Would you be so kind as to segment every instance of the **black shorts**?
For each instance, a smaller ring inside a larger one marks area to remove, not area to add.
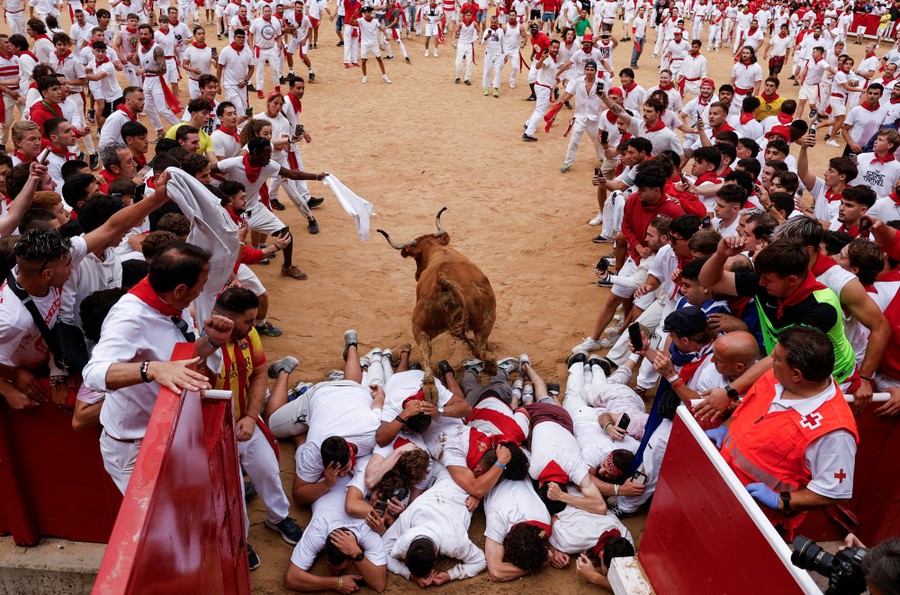
[[[530,12],[530,20],[535,20],[539,21],[541,18],[541,10],[537,9],[532,9]]]
[[[112,102],[104,102],[104,108],[102,112],[102,117],[107,118],[111,116],[113,111],[120,105],[124,102],[124,96],[117,99]]]

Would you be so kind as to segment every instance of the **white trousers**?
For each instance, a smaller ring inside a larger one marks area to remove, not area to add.
[[[118,441],[110,437],[104,430],[100,438],[100,449],[105,469],[123,495],[126,491],[141,445],[141,441],[130,443]]]
[[[663,315],[664,307],[658,300],[654,300],[638,317],[636,321],[642,325],[650,329],[654,329],[659,325]],[[622,333],[614,346],[610,350],[607,355],[608,359],[621,366],[630,355],[630,351],[628,347],[629,340],[628,333]]]
[[[504,62],[504,56],[502,53],[498,54],[490,54],[486,53],[483,58],[484,63],[483,68],[483,74],[482,87],[486,88],[490,87],[499,88],[501,83],[501,72]]]
[[[709,31],[709,36],[707,46],[708,50],[712,48],[718,49],[722,42],[721,29],[721,25],[711,25]]]
[[[306,181],[302,180],[294,180],[284,179],[280,176],[274,176],[270,182],[269,191],[270,198],[277,198],[280,188],[284,188],[289,198],[295,205],[304,217],[308,218],[311,216],[311,212],[307,204],[310,197]],[[290,169],[290,167],[287,157],[278,157],[276,160],[282,167]],[[304,168],[299,151],[294,151],[298,161],[298,169],[303,170]]]
[[[602,147],[598,137],[598,132],[599,120],[591,120],[584,117],[576,117],[571,133],[565,159],[564,164],[570,165],[574,163],[575,157],[583,135],[587,132],[594,146],[597,159],[603,159]]]
[[[463,64],[465,60],[466,67],[464,80],[468,81],[470,80],[473,67],[474,44],[459,44],[457,48],[455,67],[455,78],[460,78]]]
[[[345,24],[343,28],[344,42],[343,51],[343,60],[344,64],[356,64],[359,60],[359,37],[353,35],[355,27]]]
[[[525,132],[530,136],[534,136],[536,130],[543,118],[549,108],[550,103],[551,89],[543,85],[535,84],[534,88],[536,97],[535,108],[527,123]]]
[[[509,85],[511,89],[516,87],[517,77],[521,67],[518,50],[512,54],[508,54],[508,62],[511,67],[509,78]]]
[[[235,86],[223,85],[224,96],[226,101],[231,102],[235,107],[239,116],[243,116],[248,106],[247,87],[240,88]]]
[[[163,129],[161,117],[165,119],[170,125],[178,124],[180,121],[171,110],[166,103],[162,87],[163,83],[159,77],[146,77],[143,83],[143,87],[145,94],[145,102],[144,111],[155,131]]]
[[[188,84],[189,98],[192,100],[197,98],[200,94],[199,81],[188,77]],[[240,111],[238,115],[243,115]]]
[[[6,19],[10,29],[10,35],[20,34],[21,35],[26,36],[25,20],[24,16],[26,11],[22,10],[23,11],[13,12],[5,11]]]
[[[276,524],[286,518],[289,513],[290,504],[283,488],[278,461],[271,446],[265,438],[262,431],[256,428],[248,441],[237,441],[238,454],[241,465],[253,483],[267,510],[267,519]],[[249,536],[249,516],[246,509],[246,500],[242,498],[245,511],[245,534]],[[243,479],[239,482],[243,487]]]
[[[624,207],[627,197],[623,192],[615,191],[608,196],[602,212],[602,226],[604,238],[614,239],[616,233],[621,231],[624,214]]]
[[[264,80],[265,76],[264,67],[265,63],[269,63],[271,77],[273,81],[273,88],[279,85],[280,70],[281,64],[278,47],[267,48],[268,49],[254,48],[259,53],[256,57],[256,88],[259,92],[264,90]]]

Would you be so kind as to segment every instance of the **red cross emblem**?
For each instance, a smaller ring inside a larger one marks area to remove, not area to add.
[[[847,476],[843,469],[840,469],[839,472],[834,474],[834,477],[838,479],[840,484],[841,482],[842,484],[843,479],[847,477]]]
[[[818,412],[813,412],[801,418],[800,423],[801,426],[810,430],[814,430],[821,426],[823,415]]]

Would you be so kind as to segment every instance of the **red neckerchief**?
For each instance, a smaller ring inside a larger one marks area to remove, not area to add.
[[[876,55],[875,52],[868,52],[870,53],[866,53],[865,58],[868,58],[873,57]]]
[[[130,26],[126,26],[125,28],[125,32],[126,31],[133,35],[137,33],[139,29],[135,28],[133,30]]]
[[[232,49],[239,53],[242,51],[237,48],[234,42],[230,43],[232,44],[229,44]]]
[[[538,521],[530,520],[526,520],[515,524],[511,527],[510,531],[519,525],[529,525],[537,527],[541,530],[540,538],[545,539],[549,538],[552,533],[552,527],[545,523]]]
[[[710,182],[714,184],[718,184],[721,182],[720,177],[716,176],[715,171],[709,171],[697,177],[694,183],[695,187],[707,182]]]
[[[696,49],[696,50],[692,48],[689,53],[690,55],[695,57],[700,55],[699,49]]]
[[[110,62],[109,61],[108,57],[104,55],[104,58],[101,60],[96,60],[95,58],[95,62],[97,66],[100,66],[108,62]]]
[[[35,37],[35,42],[37,42],[38,41],[36,40],[45,39],[52,42],[52,41],[48,35],[44,34],[40,34],[36,36]]]
[[[787,35],[789,34],[785,33],[783,34],[779,33],[778,37],[783,39],[789,36]]]
[[[652,126],[646,126],[646,122],[645,124],[647,132],[653,132],[661,130],[667,127],[666,126],[661,117],[656,124]]]
[[[568,475],[557,462],[551,460],[540,473],[538,479],[539,484],[542,486],[550,482],[555,482],[563,486],[567,485],[569,483],[569,479]]]
[[[62,67],[64,65],[66,58],[67,58],[71,55],[71,51],[68,49],[60,56],[57,51],[56,55],[58,62],[58,67]]]
[[[827,188],[824,194],[825,198],[830,202],[839,201],[842,199],[842,193],[835,193],[831,188]]]
[[[754,115],[753,113],[741,112],[739,117],[741,125],[745,125],[750,121],[754,119]]]
[[[18,56],[20,57],[24,55],[29,56],[37,62],[38,61],[39,61],[37,57],[33,52],[26,50],[27,51],[22,51],[18,52]]]
[[[882,78],[882,82],[883,86],[886,85],[897,78],[896,76],[894,77],[884,77]]]
[[[45,100],[41,100],[41,104],[47,108],[56,118],[61,118],[63,117],[60,106],[54,102],[49,102]]]
[[[205,49],[207,46],[205,42],[202,45],[197,43],[198,42],[194,42],[192,43],[193,47],[194,47],[198,49]]]
[[[271,15],[268,17],[263,16],[262,19],[267,22],[271,22]]]
[[[14,151],[14,155],[23,163],[29,163],[34,160],[34,157],[28,157],[23,154],[17,150],[18,151]]]
[[[243,27],[247,27],[249,24],[249,18],[238,15],[239,21],[242,25]],[[234,45],[232,42],[232,47],[234,47]]]
[[[776,117],[781,124],[785,125],[789,125],[793,120],[793,116],[791,115],[780,112]]]
[[[286,96],[290,102],[293,108],[295,113],[299,115],[302,111],[302,104],[301,100],[295,97],[292,93],[288,93]]]
[[[254,183],[257,181],[261,173],[262,166],[257,167],[251,165],[249,159],[249,155],[243,155],[243,162],[245,169],[247,178],[249,182]]]
[[[628,86],[622,85],[623,90],[627,97],[627,94],[637,87],[637,83],[633,80],[631,84]]]
[[[84,11],[88,14],[92,16],[95,16],[96,14],[96,9],[88,8],[90,7],[85,6],[84,9]]]
[[[483,456],[485,452],[499,444],[502,439],[501,435],[489,436],[473,427],[470,429],[469,446],[466,461],[467,467],[471,470],[475,469]]]
[[[754,28],[752,28],[748,29],[747,37],[748,35],[748,37],[752,35],[757,31],[758,31],[758,27]]]
[[[175,308],[165,303],[151,286],[148,277],[145,277],[132,288],[129,292],[150,307],[167,317],[177,317],[181,319],[183,311]]]
[[[750,67],[748,66],[752,64],[752,59],[747,61],[745,61],[742,59],[738,62],[746,67]]]
[[[155,46],[155,41],[151,40],[149,44],[145,46],[144,47],[141,43],[141,46],[139,50],[141,54],[145,54],[153,50],[154,44]],[[145,48],[146,46],[146,50],[145,52]]]
[[[697,99],[698,101],[698,105],[702,106],[706,106],[710,104],[709,99],[708,97],[705,101],[702,95],[698,95]]]
[[[780,96],[779,95],[778,93],[775,93],[770,96],[765,93],[761,93],[761,97],[765,103],[772,103],[778,100]]]
[[[869,111],[872,112],[878,111],[880,108],[880,104],[876,103],[875,107],[869,107],[868,103],[870,102],[866,101],[860,103],[860,106]]]
[[[718,129],[712,127],[713,135],[714,136],[723,131],[734,131],[734,128],[730,126],[727,122],[723,122],[719,127]]]
[[[630,133],[626,132],[626,133],[622,135],[620,142],[626,142],[632,138],[634,136]]]
[[[144,155],[136,154],[132,152],[133,159],[137,165],[137,169],[139,170],[147,165],[147,160]]]
[[[219,130],[228,135],[232,137],[240,144],[240,138],[238,133],[236,130],[232,130],[228,128],[224,125],[220,125]]]
[[[784,313],[784,308],[790,306],[795,305],[801,302],[811,295],[815,291],[820,290],[826,287],[818,282],[812,271],[808,271],[807,275],[797,290],[785,299],[776,298],[778,305],[777,315],[780,319]]]
[[[10,52],[9,54],[3,54],[1,51],[0,53],[0,57],[1,55],[4,59],[8,59],[11,58],[14,54],[14,52]]]
[[[820,252],[817,255],[816,263],[810,269],[813,275],[817,277],[834,267],[839,265],[830,257]]]
[[[137,121],[137,116],[130,111],[124,104],[117,106],[116,110],[126,113],[130,120],[135,121]]]
[[[658,89],[661,90],[667,91],[673,89],[673,85],[671,82],[666,85],[660,84],[658,85]]]
[[[49,144],[50,152],[61,157],[67,160],[78,156],[73,153],[69,152],[67,146],[62,149],[58,149]]]
[[[879,157],[873,153],[873,158],[870,163],[870,165],[875,164],[873,163],[879,162],[882,164],[886,164],[890,162],[895,160],[895,157],[893,153],[889,152],[885,157]]]

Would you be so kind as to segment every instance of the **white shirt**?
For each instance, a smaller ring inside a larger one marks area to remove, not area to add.
[[[253,40],[254,46],[263,49],[270,49],[276,46],[282,33],[281,25],[277,18],[272,17],[270,21],[266,21],[263,17],[259,17],[251,22],[249,34],[253,36]]]
[[[570,482],[579,485],[588,473],[589,468],[582,456],[580,447],[573,433],[553,421],[545,421],[534,426],[531,431],[532,456],[529,467],[529,473],[532,479],[537,480],[550,462],[556,462],[559,466],[568,476]]]
[[[270,178],[280,172],[281,167],[277,162],[273,160],[263,167],[256,181],[251,183],[247,177],[242,157],[235,157],[217,162],[217,166],[227,179],[242,183],[245,187],[247,195],[247,203],[246,208],[249,210],[257,207],[259,203],[259,191],[263,184],[266,184]]]
[[[204,48],[198,48],[191,44],[184,49],[183,59],[188,65],[201,71],[200,76],[189,72],[189,77],[194,80],[199,80],[199,77],[202,75],[212,74],[212,48],[208,46]]]
[[[597,121],[601,110],[603,108],[601,100],[596,91],[596,81],[590,85],[586,85],[586,77],[583,76],[570,82],[565,90],[568,93],[574,95],[575,105],[574,116],[578,119],[592,121]]]
[[[482,400],[474,406],[473,410],[479,410],[483,412],[488,410],[509,418],[517,424],[523,436],[527,437],[529,432],[530,424],[527,414],[521,410],[514,413],[508,405],[498,398],[491,396],[480,399]],[[468,419],[468,425],[475,428],[489,436],[503,435],[503,431],[496,425],[488,419]],[[511,435],[506,437],[512,439]]]
[[[360,44],[367,46],[377,46],[378,44],[379,27],[381,26],[378,20],[374,19],[368,20],[365,17],[358,20],[358,24],[360,32]]]
[[[558,65],[555,59],[549,54],[543,62],[543,66],[537,69],[536,76],[536,83],[545,87],[553,88],[555,85],[556,74],[558,69]]]
[[[100,342],[94,347],[91,359],[83,370],[84,384],[93,390],[109,392],[100,414],[101,423],[107,433],[118,439],[139,439],[143,437],[161,387],[157,382],[142,383],[112,391],[107,387],[106,378],[110,366],[117,363],[132,363],[146,361],[170,361],[175,343],[185,342],[185,337],[169,317],[150,307],[134,295],[126,294],[111,309],[102,326]],[[195,327],[188,307],[182,311],[182,318],[191,330]]]
[[[778,35],[776,35],[770,38],[771,46],[770,55],[773,57],[785,56],[788,50],[793,44],[793,38],[789,35],[783,38]]]
[[[369,389],[351,381],[322,382],[311,388],[307,418],[309,430],[305,444],[298,448],[295,455],[297,476],[304,481],[314,483],[319,480],[324,469],[320,449],[322,442],[332,436],[339,436],[357,447],[356,457],[359,459],[372,453],[375,445],[375,433],[378,427],[381,412],[372,410],[372,399]]]
[[[680,92],[677,87],[673,85],[671,88],[664,90],[669,99],[668,109],[677,112],[683,108],[683,101]],[[647,97],[651,96],[654,91],[660,90],[660,86],[656,85],[647,89]],[[639,111],[634,114],[640,117],[640,113]]]
[[[460,561],[457,565],[447,571],[452,581],[475,576],[486,568],[485,554],[467,537],[472,515],[464,505],[469,495],[456,484],[446,469],[439,469],[435,485],[411,503],[384,535],[384,545],[389,554],[387,565],[390,571],[408,579],[411,573],[403,561],[411,543],[419,537],[428,537],[433,541],[440,555]]]
[[[213,143],[213,152],[220,161],[229,158],[238,157],[241,149],[239,141],[232,136],[217,129],[210,136]]]
[[[121,136],[121,129],[126,122],[132,121],[126,113],[121,110],[115,109],[112,113],[105,121],[99,137],[98,144],[100,149],[111,144],[124,142]]]
[[[744,65],[741,61],[733,65],[732,74],[735,80],[734,86],[743,90],[750,89],[752,91],[756,83],[762,80],[762,71],[761,67],[757,62],[749,65]],[[735,101],[740,107],[740,101],[738,97],[735,97]],[[744,95],[742,94],[736,93],[736,95]]]
[[[554,548],[570,555],[587,551],[595,546],[601,536],[609,531],[617,530],[620,535],[633,543],[633,539],[629,531],[614,514],[610,513],[599,515],[579,509],[573,506],[566,506],[555,518],[551,535],[549,541]],[[576,497],[584,497],[579,490],[569,486],[568,493]]]
[[[882,107],[874,111],[868,109],[863,105],[859,105],[849,110],[844,124],[851,126],[849,133],[851,138],[862,147],[877,133],[880,128],[885,116],[886,110]]]
[[[481,45],[486,45],[485,51],[485,55],[497,56],[503,54],[504,48],[504,41],[505,33],[503,29],[498,27],[496,30],[489,28],[486,29],[481,39]],[[550,61],[549,57],[545,62],[545,66]]]
[[[366,558],[375,566],[385,566],[387,559],[387,553],[382,538],[369,527],[364,520],[350,516],[345,509],[347,485],[350,479],[350,475],[337,479],[335,486],[312,504],[312,517],[308,526],[304,529],[302,538],[294,548],[290,558],[292,564],[303,570],[309,571],[313,565],[318,554],[323,550],[332,531],[341,528],[345,528],[354,534]]]
[[[111,61],[107,61],[98,67],[96,60],[92,58],[89,67],[94,74],[105,73],[105,77],[95,82],[98,86],[100,94],[98,98],[103,99],[108,102],[115,101],[123,96],[122,89],[118,82],[115,67]]]
[[[222,79],[222,85],[228,87],[236,87],[242,82],[246,81],[249,68],[254,62],[253,52],[246,44],[239,54],[230,44],[223,48],[219,55],[218,64],[223,66]]]
[[[62,373],[54,363],[49,351],[30,313],[4,280],[0,288],[0,363],[10,366],[32,369],[50,360],[52,373],[58,374]],[[47,295],[42,297],[32,296],[33,301],[48,327],[52,329],[59,319],[61,299],[61,289],[50,287]],[[82,262],[87,253],[87,245],[81,236],[71,238],[72,265],[76,267]]]
[[[515,481],[509,480],[502,480],[484,497],[485,517],[485,537],[502,545],[509,531],[515,524],[525,521],[535,521],[549,525],[551,521],[547,508],[537,495],[530,481],[526,480]]]
[[[733,222],[723,228],[723,220],[717,218],[713,218],[712,221],[713,228],[723,237],[729,237],[738,235],[737,229],[740,222],[740,216],[736,216]]]
[[[66,323],[81,327],[81,321],[80,306],[84,299],[92,293],[96,291],[121,287],[122,283],[122,272],[121,263],[114,248],[108,248],[104,253],[102,260],[92,253],[88,254],[71,272],[61,294],[60,312],[59,316],[60,320]]]
[[[874,160],[874,153],[864,153],[859,155],[857,159],[858,175],[853,181],[854,185],[864,184],[870,187],[879,198],[891,194],[900,175],[900,163],[895,159],[883,164]]]
[[[653,146],[653,155],[656,155],[665,150],[673,150],[679,155],[683,155],[683,147],[680,139],[668,128],[663,128],[653,132],[648,131],[645,123],[639,114],[632,117],[628,129],[635,137],[642,136],[650,140]]]
[[[890,196],[884,195],[877,199],[874,205],[866,212],[869,216],[880,219],[885,222],[900,219],[900,205],[897,205]]]

